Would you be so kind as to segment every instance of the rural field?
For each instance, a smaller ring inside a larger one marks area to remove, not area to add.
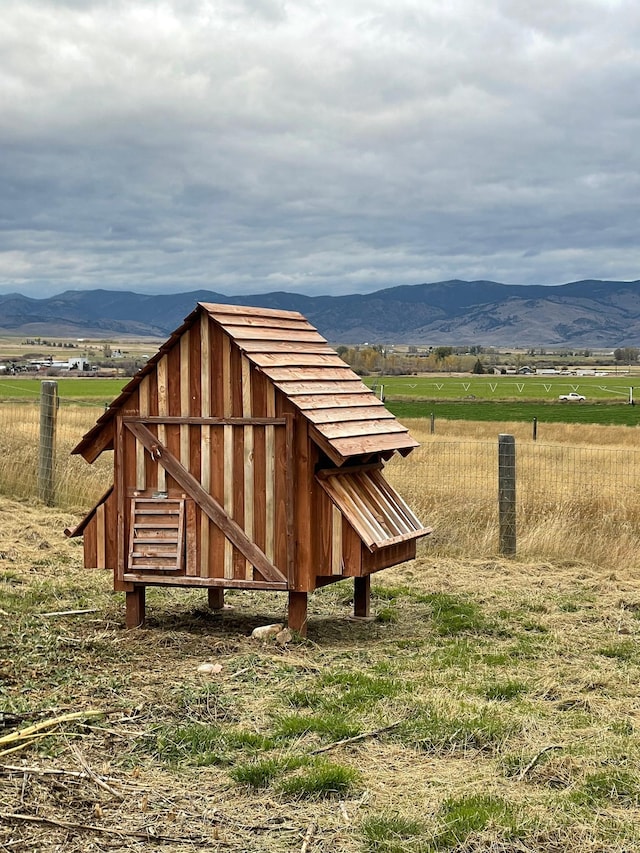
[[[62,403],[86,403],[105,404],[117,397],[124,386],[131,378],[104,378],[52,377],[51,381],[56,381],[58,388],[58,394]],[[14,402],[35,401],[39,399],[42,379],[18,375],[14,377],[6,377],[0,378],[0,402]]]
[[[419,418],[429,416],[450,420],[464,420],[498,422],[503,421],[531,421],[535,418],[542,422],[561,423],[605,424],[635,426],[640,422],[640,408],[628,403],[635,400],[634,381],[640,385],[639,377],[632,375],[617,375],[613,373],[605,376],[571,376],[555,375],[509,376],[433,375],[366,378],[367,384],[383,394],[389,408],[400,418]],[[561,402],[559,397],[573,392],[584,396],[586,400],[579,402]]]
[[[311,595],[309,637],[279,645],[250,638],[254,627],[285,620],[286,596],[268,592],[228,591],[229,610],[213,614],[202,592],[149,590],[147,627],[125,631],[123,595],[113,593],[110,572],[83,569],[81,543],[63,536],[111,481],[110,464],[88,466],[67,452],[122,387],[87,378],[61,388],[58,461],[66,509],[43,507],[26,492],[34,451],[26,439],[33,410],[20,378],[0,382],[0,571],[0,849],[11,851],[213,851],[294,853],[556,853],[570,849],[587,853],[620,853],[640,849],[640,650],[640,506],[636,485],[640,480],[636,425],[541,422],[541,440],[532,443],[526,418],[490,421],[437,418],[434,436],[427,415],[406,422],[422,446],[408,458],[388,465],[389,478],[434,532],[411,562],[373,576],[372,622],[351,621],[353,586],[343,581]],[[494,488],[497,432],[509,432],[517,438],[522,525],[515,559],[499,556]],[[584,404],[546,403],[550,411],[585,412]],[[637,407],[602,404],[598,408],[635,411]]]
[[[638,383],[638,399],[640,403],[640,377],[632,375],[581,376],[485,376],[428,374],[423,376],[367,377],[363,380],[379,394],[383,394],[388,407],[400,418],[423,418],[432,415],[442,419],[498,422],[502,421],[513,422],[531,421],[535,418],[542,422],[622,425],[635,426],[640,423],[640,406],[629,405],[630,400],[635,401],[634,381]],[[55,377],[61,404],[107,404],[117,396],[130,378]],[[0,403],[35,401],[39,399],[41,378],[18,376],[0,378]],[[558,397],[572,392],[585,396],[585,401],[577,403],[561,403]]]
[[[202,592],[149,590],[147,628],[126,631],[122,596],[111,591],[111,573],[83,569],[80,542],[64,538],[63,529],[78,522],[80,512],[46,508],[30,500],[0,499],[0,847],[9,851],[181,850],[382,853],[590,851],[620,853],[640,847],[640,651],[639,520],[636,500],[620,498],[615,479],[590,492],[551,504],[549,490],[557,460],[554,449],[580,442],[585,466],[596,470],[603,452],[623,453],[625,471],[636,448],[634,427],[548,425],[543,489],[532,493],[528,510],[538,523],[520,542],[517,559],[498,557],[495,514],[486,510],[487,476],[496,459],[488,450],[499,428],[512,431],[523,443],[528,425],[442,422],[443,436],[430,436],[427,420],[408,423],[423,446],[410,457],[389,466],[389,476],[434,532],[412,562],[373,576],[373,622],[352,622],[352,585],[345,581],[311,595],[309,637],[280,646],[251,639],[252,628],[285,619],[286,596],[267,592],[227,592],[228,611],[209,612]],[[458,464],[474,478],[463,500],[449,475],[454,447]]]

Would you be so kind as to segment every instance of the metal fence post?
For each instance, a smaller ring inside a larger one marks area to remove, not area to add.
[[[499,545],[500,553],[506,556],[513,556],[516,552],[516,462],[515,440],[514,436],[500,433],[498,451],[498,489],[499,511]]]
[[[54,502],[55,486],[55,447],[56,427],[58,403],[57,382],[53,381],[42,381],[41,386],[40,418],[39,464],[38,469],[38,497],[48,506],[52,506]]]

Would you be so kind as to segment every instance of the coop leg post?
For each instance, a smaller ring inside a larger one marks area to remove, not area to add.
[[[370,618],[370,577],[368,574],[366,577],[354,577],[354,617],[359,618]]]
[[[288,601],[288,625],[291,630],[296,632],[302,636],[306,636],[307,632],[307,599],[308,597],[306,592],[290,591]]]
[[[208,605],[211,610],[222,610],[224,607],[224,589],[217,587],[208,588]]]
[[[133,628],[140,627],[144,624],[145,618],[145,586],[136,586],[133,590],[126,592],[126,628]]]

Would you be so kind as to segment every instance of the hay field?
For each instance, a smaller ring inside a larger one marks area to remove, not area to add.
[[[67,508],[90,509],[112,482],[113,463],[110,454],[106,454],[92,466],[87,465],[80,457],[70,455],[71,450],[91,427],[104,410],[103,406],[87,405],[70,405],[59,408],[56,432],[55,475],[55,504]],[[39,404],[26,402],[2,402],[0,406],[0,494],[21,498],[36,498],[38,494],[38,476],[40,419]]]
[[[438,420],[436,435],[431,435],[429,420],[406,420],[406,424],[422,445],[406,459],[395,458],[386,468],[388,476],[421,518],[436,530],[428,546],[433,556],[491,558],[498,551],[497,446],[498,432],[513,434],[517,441],[518,554],[526,559],[557,561],[585,559],[604,568],[623,567],[629,570],[638,566],[640,550],[640,452],[637,448],[637,427],[558,424],[542,424],[537,442],[532,442],[530,427],[522,423],[492,423]],[[112,454],[106,452],[92,467],[69,452],[100,415],[102,407],[86,405],[66,405],[60,408],[57,431],[56,476],[56,505],[69,510],[89,510],[112,482]],[[37,497],[39,418],[37,406],[26,403],[1,403],[0,408],[0,494],[27,499]]]
[[[74,515],[0,497],[0,848],[10,851],[175,851],[405,853],[486,851],[620,853],[640,846],[640,702],[638,698],[640,586],[636,572],[615,568],[604,570],[582,559],[555,565],[545,561],[439,557],[423,548],[417,560],[373,578],[375,622],[350,622],[351,584],[341,583],[311,595],[309,639],[279,646],[250,639],[252,627],[284,618],[285,597],[277,594],[229,592],[231,609],[218,616],[207,610],[202,592],[150,590],[148,628],[126,632],[122,596],[111,593],[110,573],[83,571],[79,543],[63,539],[62,530],[78,518]],[[211,674],[197,672],[203,661],[218,665]]]
[[[522,558],[555,562],[584,560],[606,569],[617,568],[634,571],[640,563],[640,457],[637,428],[554,424],[544,424],[543,437],[534,442],[527,424],[518,423],[489,424],[459,421],[439,422],[437,435],[430,435],[428,421],[405,421],[422,446],[404,460],[393,460],[387,468],[388,476],[420,516],[436,530],[430,547],[436,556],[492,557],[498,548],[498,494],[497,490],[498,432],[510,434],[516,438],[517,521],[518,553]]]

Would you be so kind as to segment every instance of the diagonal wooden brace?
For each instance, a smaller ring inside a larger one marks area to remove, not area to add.
[[[213,523],[221,530],[226,537],[243,555],[267,581],[287,584],[287,579],[268,559],[261,549],[249,539],[243,530],[228,514],[225,510],[202,486],[198,481],[158,439],[148,428],[138,421],[125,421],[125,426],[166,471],[202,509]]]

